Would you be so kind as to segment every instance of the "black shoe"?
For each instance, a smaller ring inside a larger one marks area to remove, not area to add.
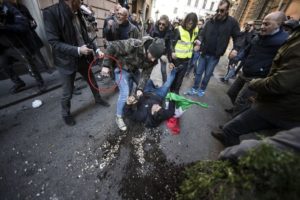
[[[234,112],[233,108],[228,108],[230,109],[224,109],[224,111],[230,114],[232,114]]]
[[[110,107],[110,104],[105,101],[101,98],[100,99],[96,99],[95,102],[97,104],[101,105],[105,107]]]
[[[225,80],[225,78],[220,78],[220,81],[224,83],[228,83],[228,80]]]
[[[63,118],[65,123],[69,126],[74,126],[76,123],[74,119],[71,115],[67,116],[64,116]]]
[[[15,84],[10,90],[10,91],[13,95],[14,94],[19,92],[23,90],[21,89],[25,89],[23,88],[27,85],[23,82],[22,82]]]
[[[223,132],[224,131],[213,131],[212,130],[211,135],[225,146],[227,146],[226,142],[226,138]]]
[[[47,89],[45,85],[43,84],[39,84],[38,87],[39,93],[44,93],[46,90]]]

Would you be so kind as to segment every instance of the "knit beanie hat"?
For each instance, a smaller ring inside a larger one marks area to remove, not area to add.
[[[164,40],[159,38],[155,38],[152,42],[148,49],[148,50],[151,54],[151,55],[157,59],[159,59],[165,52],[165,44]]]

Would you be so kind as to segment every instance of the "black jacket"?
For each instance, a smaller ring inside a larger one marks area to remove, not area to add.
[[[5,50],[9,48],[24,49],[27,54],[31,54],[34,53],[34,48],[33,50],[31,40],[28,33],[29,32],[30,32],[29,24],[27,18],[22,15],[21,12],[11,5],[12,4],[7,3],[3,3],[2,6],[3,11],[0,11],[4,14],[1,16],[1,22],[3,19],[3,25],[0,26],[0,53],[4,52]]]
[[[169,104],[169,109],[161,108],[162,109],[159,113],[159,117],[154,117],[151,113],[151,109],[154,104],[159,104],[161,107],[163,104],[163,99],[160,97],[151,93],[145,93],[138,101],[136,104],[130,105],[126,104],[124,109],[124,113],[126,117],[127,117],[131,120],[137,122],[145,123],[145,126],[150,128],[152,127],[156,127],[160,125],[160,123],[168,119],[174,115],[175,109],[175,103],[171,101]]]
[[[260,77],[262,78],[267,76],[269,72],[273,60],[278,50],[288,38],[288,34],[285,31],[281,30],[280,31],[273,35],[265,36],[255,36],[252,40],[249,47],[247,47],[246,54],[245,62],[243,66],[243,72],[244,76],[249,77]]]
[[[212,55],[218,57],[222,56],[225,52],[226,50],[231,37],[233,38],[233,45],[234,45],[233,49],[237,50],[241,47],[243,40],[242,42],[239,24],[233,17],[229,16],[223,21],[218,21],[213,19],[208,21],[205,25],[203,29],[200,34],[200,38],[201,44],[200,50],[203,54],[207,54]]]
[[[171,30],[171,26],[169,25],[164,32],[159,31],[158,23],[157,22],[153,30],[151,31],[150,36],[154,38],[160,38],[164,39],[165,43],[165,53],[167,56],[169,61],[171,61],[172,48],[171,44],[172,46],[173,31]]]
[[[27,7],[20,3],[19,3],[15,5],[14,5],[22,14],[23,16],[27,18],[29,24],[30,30],[27,34],[28,36],[29,41],[30,39],[31,46],[35,51],[38,50],[43,47],[43,43],[39,36],[38,35],[35,31],[35,30],[37,26],[36,22],[27,8]]]
[[[55,66],[62,72],[66,74],[70,74],[77,71],[79,59],[80,57],[78,53],[78,44],[75,29],[72,22],[74,15],[69,7],[65,4],[63,0],[60,0],[60,2],[49,7],[44,10],[43,13],[45,25],[46,34],[49,42],[52,47],[54,62]],[[96,50],[97,46],[93,43],[91,43],[91,39],[88,37],[86,26],[82,17],[80,10],[77,10],[80,23],[82,30],[82,36],[86,45],[90,44],[93,49]]]

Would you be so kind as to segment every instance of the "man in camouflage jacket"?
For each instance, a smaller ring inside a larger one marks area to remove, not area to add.
[[[107,76],[111,70],[114,70],[115,75],[115,79],[118,84],[119,90],[120,92],[117,104],[117,114],[116,122],[119,128],[124,131],[128,129],[127,128],[123,120],[123,110],[127,99],[131,91],[133,82],[136,82],[137,86],[137,94],[138,96],[142,95],[142,92],[147,80],[149,79],[152,69],[157,63],[157,59],[161,57],[164,52],[164,41],[161,39],[154,39],[148,36],[141,39],[143,40],[133,39],[114,41],[112,41],[104,53],[115,58],[120,62],[121,68],[114,68],[114,61],[107,57],[104,58],[102,72],[101,70],[102,75]],[[135,79],[136,75],[141,71],[139,80]]]

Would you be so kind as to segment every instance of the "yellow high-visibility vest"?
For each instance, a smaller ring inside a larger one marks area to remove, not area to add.
[[[196,38],[198,35],[199,30],[197,26],[193,31],[192,37],[190,37],[190,33],[186,30],[181,27],[183,26],[179,26],[178,28],[180,35],[181,40],[178,40],[175,46],[175,53],[177,58],[190,58],[192,57],[193,49],[193,43]]]

